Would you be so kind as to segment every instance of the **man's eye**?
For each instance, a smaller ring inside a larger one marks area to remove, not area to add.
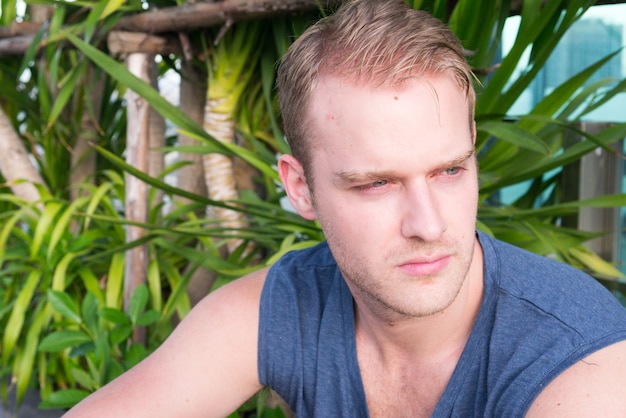
[[[358,186],[355,187],[355,190],[364,191],[366,191],[379,188],[386,186],[389,182],[388,180],[378,180],[373,182]]]
[[[444,172],[447,175],[455,175],[459,173],[461,169],[460,167],[451,167],[444,170]]]

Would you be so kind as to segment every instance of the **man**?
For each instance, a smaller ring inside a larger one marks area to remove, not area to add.
[[[403,0],[354,0],[307,31],[288,51],[278,75],[285,130],[294,154],[280,157],[278,169],[291,203],[304,218],[320,220],[328,241],[311,249],[288,254],[272,267],[233,282],[203,299],[155,354],[85,400],[67,416],[226,416],[265,384],[275,389],[299,416],[458,417],[626,416],[626,311],[593,279],[569,267],[520,250],[475,231],[478,192],[472,78],[459,42],[442,23],[423,12],[411,10]]]

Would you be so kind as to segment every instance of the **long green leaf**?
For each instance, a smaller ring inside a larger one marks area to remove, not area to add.
[[[165,118],[171,121],[190,137],[210,142],[220,152],[229,155],[235,154],[257,168],[264,170],[266,165],[251,152],[234,144],[226,144],[216,140],[190,118],[160,95],[154,88],[129,72],[124,66],[72,34],[68,34],[68,39],[79,49],[112,77],[135,92],[148,101],[153,108]]]
[[[60,291],[64,291],[68,283],[67,276],[67,271],[72,261],[81,255],[80,253],[67,252],[61,259],[55,267],[52,279],[52,289]],[[81,253],[87,252],[89,250],[85,250]]]
[[[26,280],[24,286],[19,293],[16,299],[10,316],[3,331],[2,363],[6,364],[21,334],[27,311],[31,308],[34,293],[36,288],[39,283],[41,276],[41,272],[37,269],[33,269]]]
[[[60,83],[61,88],[52,105],[52,107],[48,116],[46,129],[50,129],[57,121],[62,112],[66,107],[70,99],[74,97],[75,93],[78,89],[77,86],[85,72],[85,64],[84,62],[71,69],[69,75]]]
[[[163,317],[168,321],[174,313],[177,313],[180,318],[184,318],[190,310],[191,306],[186,291],[188,283],[198,266],[194,265],[187,269],[184,277],[181,277],[179,270],[168,261],[159,259],[159,263],[170,285],[172,291],[168,298],[162,311]]]
[[[89,227],[91,219],[89,215],[94,214],[96,210],[100,204],[100,203],[114,186],[113,182],[104,182],[90,195],[90,199],[86,211],[86,215],[83,227],[84,227],[85,231]]]
[[[613,125],[594,135],[594,141],[588,140],[579,142],[551,158],[538,161],[532,161],[522,169],[515,168],[491,184],[483,184],[481,187],[481,193],[491,193],[500,188],[534,178],[552,170],[574,162],[601,145],[607,145],[626,137],[626,123],[621,123]]]
[[[564,82],[554,90],[546,97],[538,103],[531,113],[541,115],[552,115],[556,113],[582,86],[588,79],[616,55],[618,51],[607,56],[586,68],[571,78]],[[533,130],[531,126],[526,128]]]
[[[33,239],[30,255],[31,259],[35,259],[44,240],[46,235],[50,232],[56,216],[63,206],[57,202],[51,201],[46,203],[45,207],[38,222]]]
[[[5,261],[6,243],[14,228],[16,228],[16,224],[23,219],[23,215],[27,212],[28,208],[23,208],[13,214],[8,220],[6,220],[0,232],[0,267],[2,267],[2,263]]]
[[[601,258],[596,254],[582,246],[580,247],[570,249],[569,253],[583,264],[593,270],[595,274],[599,274],[611,278],[624,278],[624,274],[620,271],[617,268]]]
[[[43,328],[50,321],[50,310],[47,309],[42,301],[39,305],[34,314],[34,319],[27,332],[23,349],[21,350],[20,361],[16,364],[15,373],[17,377],[16,394],[17,404],[21,403],[30,385],[33,370],[40,336]]]
[[[162,310],[163,298],[162,293],[161,276],[159,268],[159,264],[156,256],[152,256],[149,262],[147,272],[147,281],[150,292],[150,298],[152,307],[156,310],[160,312]],[[154,254],[157,252],[153,249],[150,254]]]
[[[123,284],[124,262],[125,253],[115,253],[112,258],[108,274],[108,279],[106,291],[106,306],[113,308],[120,308],[121,304],[121,298]]]
[[[70,206],[65,209],[55,224],[50,237],[48,248],[47,260],[50,262],[54,251],[57,247],[57,245],[62,238],[64,234],[68,233],[69,224],[78,207],[82,206],[91,199],[88,197],[83,197],[77,199],[70,204]]]
[[[122,65],[97,49],[72,34],[68,34],[67,38],[71,42],[90,59],[113,78],[125,86],[131,89],[148,101],[153,108],[165,118],[170,120],[179,127],[200,137],[213,142],[220,149],[220,143],[212,138],[197,124],[193,120],[183,113],[178,108],[167,101],[151,86],[132,74]],[[226,148],[222,148],[223,152],[227,152]]]
[[[0,3],[0,25],[8,27],[13,23],[17,15],[17,0],[5,0]]]
[[[477,124],[477,130],[485,132],[502,140],[529,150],[538,152],[545,155],[549,155],[551,151],[549,147],[544,143],[542,139],[538,137],[531,132],[518,125],[511,123],[496,121],[489,121]]]
[[[207,198],[170,185],[153,177],[152,177],[130,165],[126,163],[121,159],[112,153],[100,147],[96,146],[96,148],[104,157],[130,174],[151,185],[159,189],[172,194],[187,198],[191,200],[211,206],[222,207],[246,213],[255,216],[273,219],[278,215],[275,213],[268,213],[264,211],[253,210],[248,207],[244,207],[234,204],[230,204],[226,202],[216,201]],[[300,225],[304,227],[310,227],[309,223],[299,218],[294,217],[289,221],[295,225]]]
[[[87,291],[95,296],[101,306],[105,304],[105,298],[102,290],[99,284],[98,279],[95,275],[93,270],[88,267],[84,266],[79,268],[77,273],[80,276]]]

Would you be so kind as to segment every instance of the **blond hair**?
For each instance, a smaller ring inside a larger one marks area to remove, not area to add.
[[[446,25],[426,12],[412,9],[404,0],[350,0],[343,4],[336,13],[320,20],[310,28],[293,43],[283,58],[278,73],[277,82],[284,130],[293,154],[302,164],[306,172],[310,172],[310,155],[311,139],[309,109],[312,94],[321,76],[337,76],[377,86],[398,84],[411,77],[449,72],[465,92],[469,105],[469,123],[473,124],[475,95],[471,70],[463,54],[463,48],[459,40]]]

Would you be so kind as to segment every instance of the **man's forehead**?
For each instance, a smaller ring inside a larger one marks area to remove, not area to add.
[[[411,100],[434,100],[435,103],[439,103],[439,89],[445,85],[460,101],[464,102],[468,113],[468,120],[470,116],[470,104],[467,92],[458,83],[452,74],[446,72],[437,74],[429,73],[409,76],[393,82],[380,84],[364,82],[357,78],[332,75],[326,75],[318,79],[311,91],[311,99],[305,117],[309,122],[327,120],[330,115],[328,111],[332,108],[335,114],[349,114],[355,112],[354,106],[332,106],[343,102],[355,93],[366,100],[372,99],[378,101],[397,100],[405,94],[409,94],[416,89],[425,92],[418,95],[412,95]]]
[[[381,134],[396,138],[392,131],[399,128],[406,145],[410,146],[411,136],[416,135],[419,140],[421,119],[430,126],[433,118],[438,119],[441,115],[445,116],[447,126],[458,126],[446,135],[468,138],[466,144],[459,142],[453,147],[460,150],[453,155],[448,152],[443,157],[452,160],[466,154],[465,149],[471,154],[473,132],[469,117],[453,117],[449,111],[441,113],[438,91],[435,87],[445,88],[448,107],[451,102],[455,109],[452,114],[470,111],[462,103],[467,103],[465,96],[452,77],[442,76],[426,80],[416,79],[417,84],[407,82],[399,86],[370,86],[357,84],[354,80],[329,75],[324,77],[316,88],[316,98],[312,101],[309,113],[303,122],[307,124],[309,152],[327,152],[329,146],[342,154],[347,151],[342,145],[359,146],[360,138],[369,143],[366,136]],[[421,112],[417,114],[411,110],[411,102],[406,102],[404,94],[411,86],[418,89],[406,94],[410,100],[426,101],[435,104],[432,118]],[[385,147],[383,143],[378,142],[377,146]],[[386,114],[379,119],[376,114]],[[407,136],[407,132],[414,132],[414,135]]]

